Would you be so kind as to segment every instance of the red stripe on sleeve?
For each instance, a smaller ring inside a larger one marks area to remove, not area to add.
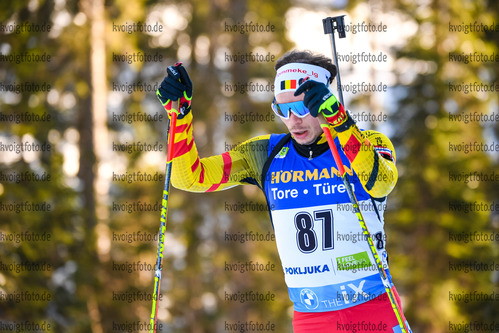
[[[222,155],[224,162],[224,171],[221,183],[227,183],[229,179],[232,165],[232,159],[229,152],[226,152],[222,154]]]
[[[191,123],[187,124],[184,124],[176,126],[175,132],[178,133],[184,132],[187,129],[193,124]]]
[[[228,151],[222,154],[222,156],[224,164],[223,173],[221,181],[217,184],[213,184],[207,191],[207,192],[211,192],[217,190],[220,185],[228,182],[230,174],[232,164],[232,160],[230,155]]]
[[[193,174],[198,167],[200,163],[200,161],[199,157],[198,157],[191,167],[191,172],[192,170]]]
[[[199,178],[199,182],[200,184],[204,183],[204,179],[205,173],[204,166],[205,165],[201,164],[201,170]]]
[[[181,156],[187,153],[192,149],[194,142],[194,140],[190,140],[192,141],[188,144],[187,143],[187,139],[185,139],[178,142],[175,142],[174,146],[173,157],[176,157]]]
[[[349,139],[343,148],[346,156],[351,162],[354,160],[360,150],[361,144],[358,140],[354,135],[351,135]]]

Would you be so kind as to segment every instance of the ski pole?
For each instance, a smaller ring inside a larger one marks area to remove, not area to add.
[[[402,317],[402,312],[397,303],[389,281],[371,237],[364,218],[359,206],[357,199],[353,191],[345,169],[331,134],[327,121],[322,117],[318,117],[322,129],[325,135],[334,159],[337,166],[351,202],[353,206],[353,211],[357,217],[363,233],[369,245],[370,250],[376,262],[379,274],[388,296],[394,313],[397,318],[402,333],[411,333]],[[344,19],[345,14],[340,16],[330,17],[323,19],[324,34],[331,34],[331,44],[333,56],[337,70],[337,78],[338,94],[341,104],[344,105],[339,68],[334,37],[334,30],[338,31],[339,38],[345,38]]]
[[[168,121],[168,130],[167,135],[168,139],[166,169],[161,212],[159,234],[156,266],[154,282],[153,300],[149,333],[155,333],[157,325],[158,301],[161,281],[165,234],[167,217],[167,208],[170,185],[173,151],[177,113],[175,112],[171,112],[171,120]],[[178,110],[178,100],[172,102],[172,109]]]

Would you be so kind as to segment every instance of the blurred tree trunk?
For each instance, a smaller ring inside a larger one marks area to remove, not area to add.
[[[85,13],[89,19],[90,27],[89,69],[86,73],[86,78],[91,92],[85,99],[79,113],[80,149],[80,165],[79,176],[83,184],[83,193],[86,209],[84,245],[87,249],[87,257],[83,260],[85,267],[92,267],[98,260],[96,241],[97,209],[103,209],[103,200],[96,200],[98,188],[103,185],[102,175],[99,166],[107,149],[106,104],[106,94],[107,90],[106,81],[106,66],[104,4],[104,0],[85,0],[81,3]],[[102,333],[101,317],[96,295],[99,284],[97,271],[90,271],[84,282],[84,290],[87,295],[87,305],[92,333]]]

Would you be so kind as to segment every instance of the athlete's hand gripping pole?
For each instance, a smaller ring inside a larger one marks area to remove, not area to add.
[[[179,111],[182,114],[187,112],[186,108],[190,107],[190,100],[180,105],[179,104],[183,102],[182,97],[175,100],[167,98],[166,102],[158,89],[157,94],[165,109],[170,116],[167,128],[168,128],[167,133],[168,140],[167,149],[167,156],[165,178],[165,182],[163,194],[160,223],[157,255],[156,268],[154,282],[154,286],[152,310],[150,320],[150,324],[149,333],[155,333],[157,328],[158,300],[160,292],[160,288],[162,272],[162,268],[164,248],[164,242],[167,217],[167,208],[170,185],[174,143],[176,122]],[[181,65],[181,63],[177,63],[175,67],[171,66],[167,69],[170,81],[173,73],[174,74],[175,80],[182,81],[182,77],[178,78],[178,69]],[[192,97],[192,87],[191,89],[191,93],[190,97]]]
[[[361,211],[360,211],[358,202],[352,188],[336,146],[332,137],[328,123],[324,117],[318,117],[323,131],[337,166],[353,207],[353,211],[357,217],[363,233],[368,242],[371,253],[375,259],[378,271],[393,309],[394,313],[397,318],[402,333],[411,333],[402,316],[402,312],[395,299],[391,284],[387,276],[375,247]],[[345,14],[341,16],[331,17],[323,19],[324,34],[331,34],[331,44],[333,56],[337,70],[337,76],[338,94],[341,105],[344,105],[339,68],[334,37],[334,30],[338,31],[339,38],[345,38],[344,19]]]

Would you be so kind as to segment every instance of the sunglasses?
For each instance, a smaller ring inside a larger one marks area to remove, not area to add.
[[[273,111],[280,117],[284,119],[289,119],[290,115],[290,112],[293,112],[297,117],[302,118],[310,113],[309,109],[304,105],[303,101],[300,101],[288,103],[281,103],[277,104],[274,99],[271,105]]]

